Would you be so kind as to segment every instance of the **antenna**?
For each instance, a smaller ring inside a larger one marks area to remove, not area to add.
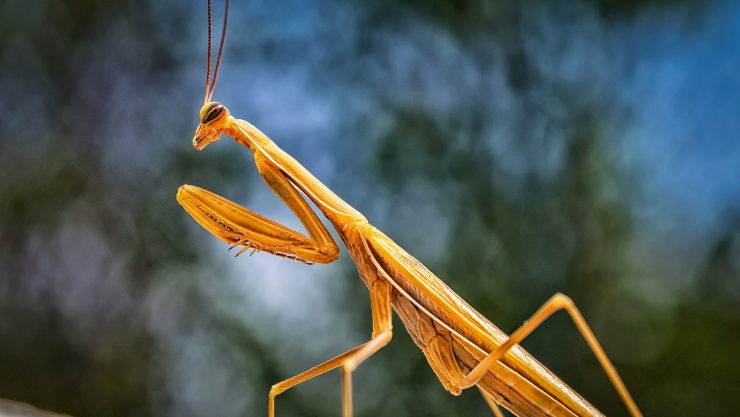
[[[212,21],[211,0],[208,0],[208,29],[207,68],[205,90],[205,96],[204,103],[209,102],[213,94],[219,70],[224,47],[229,10],[230,0],[226,0],[223,24],[218,54],[212,81],[211,78],[212,56]]]

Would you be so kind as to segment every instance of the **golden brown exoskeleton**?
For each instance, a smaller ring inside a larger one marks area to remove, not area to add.
[[[352,416],[351,374],[358,365],[390,342],[392,335],[392,309],[396,311],[413,339],[446,389],[456,395],[466,388],[477,386],[494,414],[501,417],[500,405],[519,416],[602,416],[600,412],[518,345],[524,339],[545,320],[558,310],[566,310],[596,356],[632,416],[641,416],[640,411],[587,324],[571,300],[562,294],[556,294],[509,337],[477,312],[422,264],[367,221],[365,217],[339,197],[258,129],[246,121],[234,118],[222,104],[211,101],[216,75],[210,86],[210,5],[209,1],[209,55],[205,98],[193,144],[199,151],[225,134],[252,152],[257,169],[270,189],[294,212],[308,232],[307,236],[251,211],[209,191],[184,184],[178,191],[177,200],[193,218],[212,234],[235,247],[266,252],[306,263],[331,263],[339,257],[339,248],[322,222],[303,197],[308,197],[335,229],[356,264],[360,276],[369,290],[373,325],[372,336],[369,341],[305,372],[274,385],[269,394],[269,417],[273,417],[275,397],[289,388],[333,369],[342,368],[343,417]]]

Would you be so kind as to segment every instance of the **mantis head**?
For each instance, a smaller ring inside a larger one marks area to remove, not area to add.
[[[200,111],[200,123],[196,130],[193,140],[193,146],[198,150],[202,150],[210,143],[218,140],[223,133],[227,130],[228,121],[230,117],[230,112],[225,106],[217,102],[206,102],[202,107]]]

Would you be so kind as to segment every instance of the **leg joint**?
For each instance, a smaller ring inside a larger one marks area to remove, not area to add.
[[[562,293],[558,292],[558,293],[554,294],[551,299],[551,303],[559,309],[568,309],[572,308],[575,304],[571,298],[566,295]]]

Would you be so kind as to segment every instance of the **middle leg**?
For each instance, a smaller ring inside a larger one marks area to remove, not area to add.
[[[268,417],[275,417],[275,399],[277,395],[293,387],[313,378],[340,367],[342,368],[342,403],[343,417],[352,417],[352,372],[364,361],[389,343],[392,338],[391,295],[391,285],[384,280],[376,279],[370,289],[371,303],[373,318],[373,335],[371,340],[315,367],[300,374],[276,384],[271,388],[268,399]]]

